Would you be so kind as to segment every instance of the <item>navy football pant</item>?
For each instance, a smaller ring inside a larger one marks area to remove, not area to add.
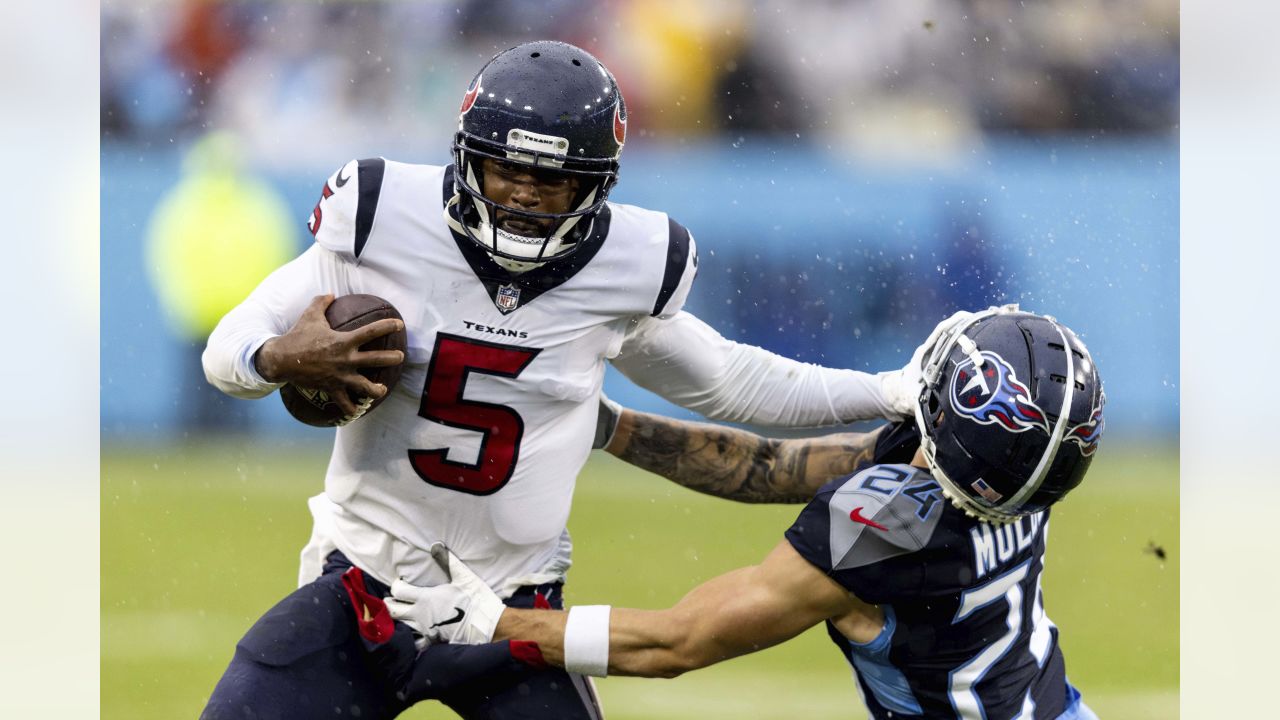
[[[376,643],[360,631],[352,599],[342,580],[352,564],[340,552],[331,554],[320,578],[296,590],[262,616],[238,643],[231,663],[213,691],[200,720],[308,720],[333,716],[377,720],[394,717],[419,700],[438,699],[468,720],[518,720],[540,718],[597,720],[602,716],[591,684],[584,678],[556,668],[535,669],[514,658],[508,642],[476,646],[432,645],[420,654],[414,648],[411,628],[397,622],[388,639]],[[510,607],[563,607],[560,584],[523,588],[506,602]],[[389,595],[386,585],[364,576],[364,590],[379,598]]]

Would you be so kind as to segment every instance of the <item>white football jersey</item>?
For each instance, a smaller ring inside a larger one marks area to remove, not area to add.
[[[407,327],[408,353],[400,383],[379,407],[338,430],[322,496],[311,499],[316,531],[304,552],[300,583],[314,579],[326,554],[335,547],[386,584],[399,577],[423,585],[445,580],[427,553],[432,544],[442,541],[499,593],[506,596],[520,586],[564,579],[571,547],[566,528],[575,480],[591,449],[606,358],[636,383],[713,419],[769,425],[814,426],[893,416],[881,387],[886,377],[801,363],[726,339],[682,309],[696,272],[697,252],[689,232],[662,213],[609,202],[574,255],[515,277],[498,267],[480,247],[464,236],[448,209],[453,193],[452,169],[371,159],[350,162],[329,178],[309,223],[317,243],[269,277],[213,331],[204,355],[205,374],[214,385],[237,397],[263,397],[279,387],[258,375],[253,357],[264,342],[289,330],[316,295],[376,294],[400,310]]]
[[[386,583],[400,577],[421,583],[441,581],[425,549],[442,540],[492,586],[505,589],[511,579],[561,579],[569,563],[566,527],[575,480],[590,452],[606,358],[617,355],[633,318],[672,315],[683,305],[695,272],[696,254],[690,234],[663,213],[612,203],[597,217],[591,234],[570,258],[515,276],[500,270],[474,242],[449,227],[444,208],[453,194],[452,169],[374,159],[350,162],[330,178],[309,223],[317,243],[293,263],[306,268],[281,269],[249,298],[280,319],[271,335],[288,329],[315,294],[369,293],[387,299],[402,313],[406,326],[409,350],[400,383],[378,409],[339,429],[324,485],[328,503],[312,503],[317,515],[332,511],[331,541],[355,563]]]

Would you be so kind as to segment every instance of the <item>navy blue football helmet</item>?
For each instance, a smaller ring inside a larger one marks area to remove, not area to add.
[[[624,102],[614,77],[594,56],[574,46],[557,41],[528,42],[497,54],[477,73],[462,101],[458,128],[453,145],[456,218],[462,232],[508,269],[524,270],[571,254],[591,232],[594,219],[603,207],[618,177],[618,162],[626,136],[627,115]],[[578,178],[578,190],[568,213],[542,213],[501,205],[485,197],[483,190],[484,179],[480,164],[485,157]],[[523,227],[549,225],[538,238],[503,230],[495,220],[498,209],[524,220]]]
[[[1095,454],[1104,426],[1102,414],[1105,397],[1100,376],[1087,349],[1072,331],[1050,317],[1023,312],[1013,305],[986,310],[951,328],[926,353],[923,370],[923,388],[915,413],[924,456],[945,494],[960,510],[985,521],[1003,523],[1046,508],[1080,484]]]

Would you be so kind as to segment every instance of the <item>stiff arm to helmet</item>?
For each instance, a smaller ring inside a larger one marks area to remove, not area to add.
[[[903,370],[872,374],[852,370],[828,368],[784,358],[754,346],[728,340],[695,316],[683,311],[668,319],[647,318],[638,322],[627,337],[618,356],[612,360],[614,366],[634,383],[710,419],[767,426],[814,427],[842,424],[862,420],[903,417],[909,414],[897,409],[892,395],[885,388],[897,388]]]

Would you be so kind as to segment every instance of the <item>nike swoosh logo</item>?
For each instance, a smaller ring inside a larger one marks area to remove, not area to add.
[[[340,188],[344,186],[349,180],[349,176],[345,177],[342,175],[342,171],[346,168],[344,167],[338,171],[338,174],[336,178],[335,183],[336,188]]]
[[[862,515],[863,507],[859,506],[854,508],[850,513],[850,520],[869,526],[883,531],[887,531],[886,527]]]
[[[430,628],[434,628],[447,625],[458,623],[464,618],[465,614],[463,610],[455,606],[456,615],[448,620],[431,625]]]

